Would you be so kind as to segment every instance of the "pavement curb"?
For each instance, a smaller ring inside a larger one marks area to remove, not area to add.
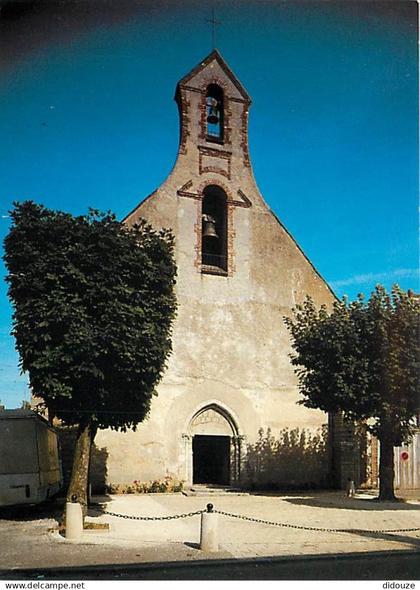
[[[232,565],[239,566],[273,564],[277,563],[284,565],[290,564],[327,562],[333,560],[337,562],[343,561],[362,560],[368,561],[376,558],[393,557],[408,557],[420,555],[420,551],[414,550],[396,550],[394,551],[383,551],[359,553],[310,555],[261,557],[251,558],[214,558],[195,560],[183,560],[167,562],[147,562],[114,564],[73,567],[35,568],[0,570],[0,579],[4,580],[15,579],[31,579],[35,578],[56,579],[60,577],[64,579],[72,579],[71,572],[77,570],[78,574],[86,574],[86,580],[89,574],[101,573],[105,569],[112,573],[136,571],[158,571],[162,573],[162,580],[164,575],[163,570],[175,570],[187,567],[193,567],[199,569],[210,566],[217,569]],[[65,574],[70,574],[66,577],[61,577]]]

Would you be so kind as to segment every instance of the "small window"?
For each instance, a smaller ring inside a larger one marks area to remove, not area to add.
[[[219,142],[223,142],[223,127],[224,119],[223,96],[223,91],[217,84],[210,84],[207,89],[206,98],[206,114],[207,136],[207,140]]]
[[[225,192],[221,188],[216,185],[211,185],[204,188],[202,207],[202,264],[205,270],[227,271],[227,200]]]

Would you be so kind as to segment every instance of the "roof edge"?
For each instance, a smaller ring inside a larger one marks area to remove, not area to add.
[[[150,199],[158,192],[159,188],[157,188],[151,193],[145,197],[134,207],[132,209],[129,213],[125,215],[123,219],[119,223],[125,224],[130,216],[132,216],[143,203]]]
[[[219,64],[222,69],[246,101],[251,103],[252,99],[248,93],[232,71],[225,60],[217,49],[215,49],[205,58],[178,82],[177,88],[187,84],[189,80],[205,68],[214,58]]]
[[[318,277],[325,285],[332,295],[335,301],[339,301],[340,300],[328,282],[321,274],[314,265],[290,232],[280,220],[273,210],[269,207],[270,212],[278,223],[290,238],[300,252],[309,264],[315,273]]]

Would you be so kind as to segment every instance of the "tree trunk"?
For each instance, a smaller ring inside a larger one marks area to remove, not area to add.
[[[76,501],[82,505],[83,514],[86,515],[87,510],[88,492],[88,481],[90,458],[92,444],[96,433],[96,428],[89,422],[84,422],[79,425],[75,448],[71,477],[66,500],[69,502]]]
[[[396,501],[397,499],[394,493],[394,449],[393,442],[386,435],[380,438],[380,453],[379,476],[379,501]]]

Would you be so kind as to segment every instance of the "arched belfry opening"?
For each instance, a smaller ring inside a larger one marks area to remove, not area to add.
[[[200,484],[228,486],[239,480],[241,450],[240,445],[241,439],[236,422],[228,412],[217,404],[211,403],[202,408],[194,414],[190,421],[188,430],[189,434],[185,435],[189,442],[186,459],[190,466],[188,481],[192,484]]]
[[[202,258],[202,265],[227,271],[228,252],[227,251],[227,196],[223,189],[216,185],[209,185],[203,190],[202,213],[202,242],[201,246]]]
[[[206,96],[206,122],[207,140],[223,143],[224,135],[224,100],[222,88],[216,84],[212,83],[207,87]]]

